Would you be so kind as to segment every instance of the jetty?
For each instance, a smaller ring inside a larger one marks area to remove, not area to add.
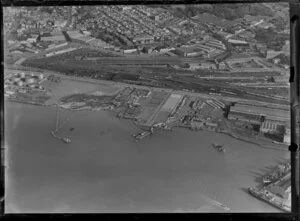
[[[133,136],[136,140],[140,140],[145,138],[151,135],[156,131],[160,130],[161,129],[169,130],[172,128],[170,128],[164,123],[158,123],[154,124],[149,128],[150,129],[136,134],[133,134]]]
[[[248,192],[253,196],[279,209],[285,212],[291,212],[291,167],[290,163],[284,163],[286,164],[281,164],[277,166],[277,168],[269,173],[262,177],[261,182],[262,182],[259,186],[255,187],[249,187]]]
[[[53,137],[62,141],[65,143],[70,143],[71,141],[71,139],[66,137],[62,137],[58,135],[57,134],[59,130],[60,129],[61,129],[64,124],[69,120],[67,119],[59,128],[59,105],[57,104],[56,120],[56,124],[55,131],[54,129],[51,133]]]

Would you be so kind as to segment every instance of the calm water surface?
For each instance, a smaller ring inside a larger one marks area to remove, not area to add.
[[[211,132],[194,132],[183,129],[177,129],[173,131],[161,131],[150,138],[135,142],[131,135],[139,130],[129,121],[115,118],[110,112],[74,111],[61,110],[61,123],[68,119],[60,133],[73,139],[69,145],[53,138],[50,133],[55,125],[56,109],[16,103],[6,103],[5,132],[7,151],[6,160],[8,167],[6,174],[6,212],[36,213],[43,212],[81,213],[90,212],[281,212],[249,195],[246,191],[247,186],[257,184],[257,177],[265,171],[266,167],[274,165],[289,157],[289,152],[262,148],[236,140],[228,136]],[[226,154],[219,153],[210,146],[213,141],[225,144]],[[226,205],[231,211],[226,211],[216,204],[216,201]],[[73,127],[73,131],[68,130]]]

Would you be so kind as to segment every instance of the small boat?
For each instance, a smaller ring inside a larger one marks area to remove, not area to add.
[[[74,129],[75,128],[70,128],[70,131],[73,131]]]
[[[69,138],[62,138],[62,140],[66,143],[70,143],[71,141],[71,139]]]
[[[264,176],[262,179],[264,184],[267,184],[272,182],[272,178],[269,176]]]
[[[134,136],[136,140],[140,140],[144,138],[149,135],[151,135],[151,132],[147,131],[145,131],[140,133],[139,133],[135,135]]]
[[[212,146],[217,150],[220,152],[225,152],[225,148],[223,146],[225,145],[222,144],[212,143]]]

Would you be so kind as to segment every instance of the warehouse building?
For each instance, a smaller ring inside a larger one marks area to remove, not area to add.
[[[202,55],[203,53],[198,47],[194,47],[192,46],[190,47],[181,47],[176,49],[174,53],[182,56],[189,57],[193,57]]]
[[[290,114],[289,110],[277,108],[268,108],[270,107],[252,105],[238,103],[236,104],[230,108],[230,113],[240,113],[246,115],[263,116],[266,118],[264,119],[272,120],[285,125],[289,120],[289,116]]]

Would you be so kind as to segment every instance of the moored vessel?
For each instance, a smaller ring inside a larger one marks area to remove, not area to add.
[[[213,147],[220,152],[225,152],[225,148],[223,146],[225,145],[221,144],[218,144],[214,142],[212,143],[212,147]]]

